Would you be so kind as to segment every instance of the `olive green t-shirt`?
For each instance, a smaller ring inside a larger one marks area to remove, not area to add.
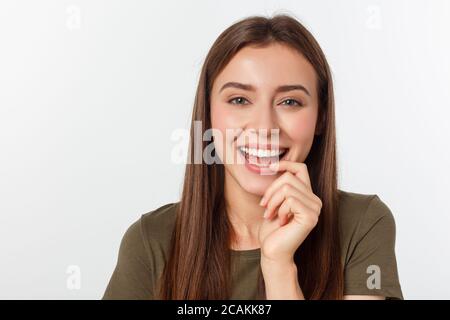
[[[344,295],[380,295],[390,298],[403,299],[397,268],[395,253],[395,222],[391,211],[377,195],[369,195],[346,192],[339,189],[339,211],[341,250],[341,261],[344,267]],[[102,299],[155,299],[156,283],[167,260],[171,235],[174,228],[177,202],[167,204],[157,209],[144,214],[128,228],[123,237],[120,246],[117,263]],[[231,299],[257,299],[259,277],[261,277],[260,262],[260,249],[237,251],[230,249],[232,260],[232,288]]]

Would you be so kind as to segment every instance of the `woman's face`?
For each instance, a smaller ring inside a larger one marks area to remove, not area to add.
[[[214,134],[214,143],[217,154],[225,165],[226,179],[233,179],[247,192],[257,195],[263,195],[268,186],[280,175],[269,174],[267,168],[269,163],[278,161],[278,158],[291,161],[304,162],[311,148],[316,130],[318,114],[318,102],[315,71],[310,63],[297,51],[283,44],[276,43],[265,47],[245,47],[238,52],[215,79],[211,92],[211,120],[212,128],[221,134]]]

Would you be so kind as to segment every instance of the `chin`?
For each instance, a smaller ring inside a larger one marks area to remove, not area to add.
[[[249,193],[253,194],[257,196],[263,196],[266,190],[279,175],[280,174],[262,175],[255,173],[247,171],[249,170],[242,165],[240,166],[236,166],[234,171],[232,174],[237,182],[243,190]]]

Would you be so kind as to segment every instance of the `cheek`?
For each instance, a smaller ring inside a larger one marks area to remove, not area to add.
[[[230,146],[236,134],[236,129],[242,128],[240,127],[242,119],[234,112],[225,106],[220,105],[216,105],[211,107],[211,125],[213,129],[217,130],[220,134],[220,136],[214,135],[215,146],[218,153],[221,159],[223,160],[224,150],[224,146]],[[227,135],[227,130],[229,131]]]
[[[292,115],[285,119],[283,127],[284,132],[289,138],[292,144],[299,152],[303,153],[308,152],[314,138],[316,124],[317,118],[317,112],[312,111],[310,112],[299,112],[298,114]]]
[[[226,129],[234,128],[238,119],[237,118],[235,114],[228,109],[221,105],[216,105],[218,106],[213,106],[211,109],[211,123],[212,127],[221,131],[225,134]]]
[[[290,124],[289,122],[288,128],[285,129],[287,133],[293,141],[303,141],[306,139],[312,138],[314,136],[315,126],[315,118],[311,117],[298,117],[295,119],[291,119]]]

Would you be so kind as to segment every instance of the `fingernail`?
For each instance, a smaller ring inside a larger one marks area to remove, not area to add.
[[[268,210],[267,209],[264,211],[263,218],[267,218]]]
[[[259,205],[261,205],[262,206],[265,200],[265,199],[263,196],[262,199],[260,201]]]

